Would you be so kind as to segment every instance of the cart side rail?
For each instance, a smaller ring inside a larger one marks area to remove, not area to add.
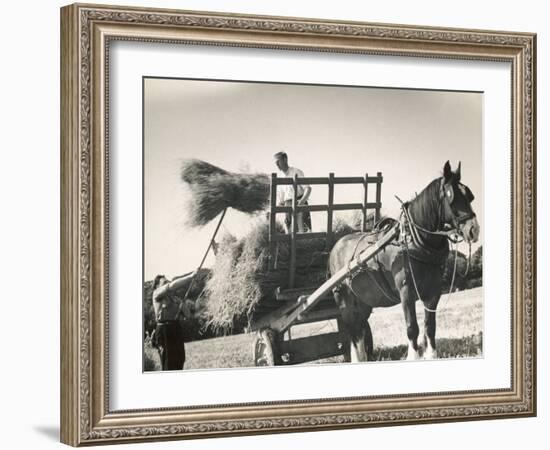
[[[289,277],[289,287],[293,288],[295,284],[296,260],[296,241],[305,239],[324,238],[326,249],[332,248],[334,239],[333,222],[335,211],[362,211],[362,221],[361,230],[366,232],[368,212],[374,210],[374,220],[375,224],[380,218],[381,202],[381,189],[383,177],[381,172],[377,172],[376,176],[371,176],[367,173],[362,177],[337,177],[331,172],[328,177],[278,177],[276,173],[271,173],[270,194],[269,239],[270,261],[270,270],[275,268],[277,245],[281,242],[288,242],[290,246]],[[310,185],[328,185],[328,198],[326,204],[297,205],[297,186],[305,184]],[[308,232],[302,233],[298,232],[296,222],[296,215],[302,212],[327,212],[326,232]],[[362,185],[364,189],[363,201],[359,203],[334,203],[335,186],[354,184]],[[278,206],[277,201],[277,186],[294,185],[294,198],[291,206]],[[293,223],[289,234],[277,232],[276,214],[291,214]],[[375,193],[375,201],[369,201],[369,185],[374,185]]]

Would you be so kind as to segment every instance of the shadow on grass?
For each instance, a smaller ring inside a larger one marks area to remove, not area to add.
[[[477,334],[461,338],[440,338],[436,339],[437,350],[438,354],[438,359],[453,358],[469,358],[482,356],[482,332]],[[390,361],[406,359],[407,353],[407,345],[400,345],[393,347],[380,347],[375,349],[374,354],[375,361]],[[420,355],[422,356],[424,348],[420,347]]]

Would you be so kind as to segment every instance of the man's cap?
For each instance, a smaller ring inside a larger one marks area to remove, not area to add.
[[[288,157],[287,156],[286,152],[281,151],[274,154],[273,156],[275,160],[278,160],[284,157]]]
[[[159,286],[158,285],[159,281],[163,278],[167,278],[164,276],[166,275],[160,274],[154,278],[153,285],[152,284],[153,289],[157,289],[155,288]]]

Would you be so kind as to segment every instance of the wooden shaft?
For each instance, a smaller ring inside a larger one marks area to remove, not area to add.
[[[327,252],[332,246],[333,236],[333,215],[334,193],[334,173],[329,173],[328,195],[327,216],[327,222],[326,247]]]
[[[368,173],[365,174],[364,183],[364,198],[362,214],[362,232],[366,232],[367,228],[368,206]]]
[[[210,250],[221,225],[227,210],[227,208],[225,208],[222,213],[216,228],[211,239],[206,251],[199,266],[194,275],[184,296],[183,301],[186,300],[194,284],[196,277],[203,265]]]

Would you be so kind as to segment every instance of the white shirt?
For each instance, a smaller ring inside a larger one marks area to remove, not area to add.
[[[293,200],[294,192],[292,185],[283,185],[278,187],[278,203],[280,203]],[[278,177],[293,178],[296,174],[299,178],[304,176],[303,171],[297,168],[289,166],[286,174],[279,170]],[[304,190],[308,185],[303,184],[297,186],[297,194],[298,200],[304,194]]]

